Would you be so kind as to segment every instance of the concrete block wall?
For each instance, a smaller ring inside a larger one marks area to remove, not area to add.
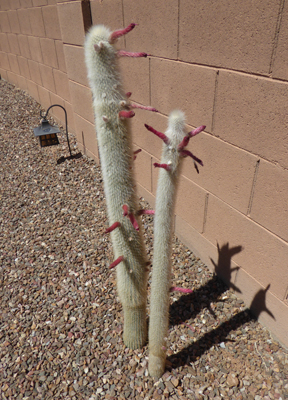
[[[205,123],[207,130],[189,141],[189,149],[205,162],[198,175],[190,159],[185,160],[179,185],[175,215],[175,234],[229,284],[238,289],[248,307],[259,293],[264,294],[254,310],[261,323],[268,327],[281,342],[288,346],[288,116],[286,109],[288,100],[288,3],[283,0],[245,0],[239,4],[230,0],[205,2],[201,0],[102,0],[81,1],[31,0],[1,0],[0,72],[3,78],[28,91],[46,108],[56,100],[69,108],[69,127],[76,135],[80,150],[99,162],[90,89],[87,82],[83,48],[85,31],[92,24],[104,23],[116,30],[133,22],[138,24],[134,31],[119,40],[118,47],[133,51],[145,51],[150,55],[145,59],[120,59],[125,90],[132,92],[132,100],[137,103],[157,107],[159,114],[138,110],[132,120],[133,146],[143,149],[134,164],[139,193],[154,206],[158,172],[152,164],[160,161],[162,142],[144,128],[144,122],[161,131],[166,131],[168,113],[175,108],[181,108],[186,114],[188,130]]]

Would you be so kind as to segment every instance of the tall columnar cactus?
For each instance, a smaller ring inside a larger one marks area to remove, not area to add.
[[[113,32],[102,25],[94,26],[87,35],[85,43],[85,57],[88,73],[89,82],[92,89],[96,128],[107,207],[110,226],[107,230],[111,235],[115,259],[110,268],[117,266],[117,288],[124,312],[124,342],[127,347],[134,349],[143,346],[147,338],[146,315],[147,291],[147,263],[138,213],[134,188],[135,184],[132,171],[133,156],[129,120],[135,113],[130,109],[137,106],[128,102],[129,94],[123,93],[117,62],[118,56],[143,57],[148,55],[144,53],[129,53],[125,51],[117,51],[114,46],[114,42],[121,36],[132,30],[136,24],[130,24],[127,28]],[[148,106],[148,110],[157,111]]]
[[[166,341],[168,332],[169,310],[169,293],[171,289],[170,274],[171,276],[171,244],[176,190],[181,164],[183,157],[190,156],[197,162],[203,165],[201,160],[196,157],[189,151],[185,149],[188,143],[190,138],[205,129],[205,126],[201,126],[186,135],[184,131],[185,123],[185,119],[184,114],[180,111],[176,110],[170,113],[169,119],[168,128],[165,134],[159,132],[147,125],[145,125],[147,129],[154,133],[164,141],[161,164],[155,163],[154,167],[160,167],[156,196],[156,202],[154,226],[154,249],[150,308],[149,331],[149,371],[150,375],[158,379],[163,373],[165,368],[166,354]],[[171,288],[176,290],[179,288]]]

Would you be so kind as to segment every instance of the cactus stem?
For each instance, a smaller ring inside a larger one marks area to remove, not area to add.
[[[94,48],[97,53],[101,53],[100,52],[105,46],[104,42],[100,41],[98,44],[94,44]]]
[[[125,259],[123,258],[125,257],[121,256],[119,257],[110,264],[109,269],[111,269],[115,267],[119,264]]]
[[[130,107],[133,108],[141,109],[154,112],[158,112],[158,110],[156,108],[148,106],[140,105],[133,103],[131,103]]]
[[[148,210],[142,209],[137,211],[136,215],[142,215],[144,214],[153,215],[155,214],[155,210]]]
[[[109,120],[110,119],[106,116],[102,116],[103,121],[107,123]]]
[[[134,117],[135,115],[134,111],[129,111],[123,110],[118,113],[120,114],[118,114],[120,119],[125,119]]]
[[[196,136],[196,135],[204,130],[205,130],[206,126],[204,125],[202,125],[198,127],[187,134],[190,137]]]
[[[201,165],[203,166],[203,164],[202,160],[201,160],[192,154],[189,150],[184,150],[184,149],[180,151],[181,156],[185,157],[190,156],[190,157]]]
[[[109,233],[116,229],[116,228],[121,226],[120,222],[116,221],[118,222],[113,223],[111,226],[106,229],[105,233]]]
[[[137,158],[137,154],[141,152],[142,150],[143,149],[139,149],[133,152],[133,161]]]
[[[166,171],[170,171],[171,170],[171,166],[167,164],[165,164],[153,163],[154,167],[162,168],[166,170]]]
[[[171,287],[170,290],[170,292],[174,292],[175,291],[185,293],[193,293],[193,290],[187,288],[175,287]]]
[[[124,50],[121,50],[117,51],[117,56],[120,57],[134,57],[132,58],[147,57],[148,55],[148,54],[144,52],[129,52]]]
[[[164,143],[168,145],[170,142],[169,138],[163,133],[156,130],[152,127],[146,124],[144,124],[147,130],[148,130],[153,133],[157,136],[164,141]]]
[[[117,30],[111,33],[109,40],[110,45],[111,44],[115,42],[118,38],[128,33],[132,30],[133,30],[136,25],[135,23],[131,23],[129,26],[123,29]]]

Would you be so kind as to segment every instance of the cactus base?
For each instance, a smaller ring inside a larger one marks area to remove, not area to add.
[[[165,367],[166,355],[164,351],[162,353],[164,354],[158,355],[154,355],[150,350],[149,357],[149,362],[148,369],[150,376],[156,379],[160,379],[160,378],[163,374],[165,371]]]
[[[134,350],[140,348],[144,346],[147,340],[147,332],[146,309],[146,304],[141,307],[133,308],[124,308],[124,328],[123,339],[126,346],[127,347]]]

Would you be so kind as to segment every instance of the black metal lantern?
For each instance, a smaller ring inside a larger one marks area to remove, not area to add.
[[[54,104],[49,107],[44,115],[42,115],[42,111],[40,111],[40,115],[43,119],[41,123],[41,125],[34,129],[34,133],[35,137],[39,137],[41,147],[51,146],[54,145],[58,145],[59,143],[58,136],[57,138],[57,133],[60,133],[58,126],[53,126],[47,121],[47,117],[50,109],[55,106],[59,107],[63,109],[65,114],[66,136],[70,154],[71,159],[72,155],[68,136],[67,115],[66,109],[62,106],[58,104]]]
[[[58,126],[53,126],[44,118],[41,123],[38,127],[34,129],[34,133],[35,137],[39,137],[39,139],[41,147],[51,146],[54,145],[58,145],[59,143],[58,136],[57,138],[57,133],[60,133]]]

